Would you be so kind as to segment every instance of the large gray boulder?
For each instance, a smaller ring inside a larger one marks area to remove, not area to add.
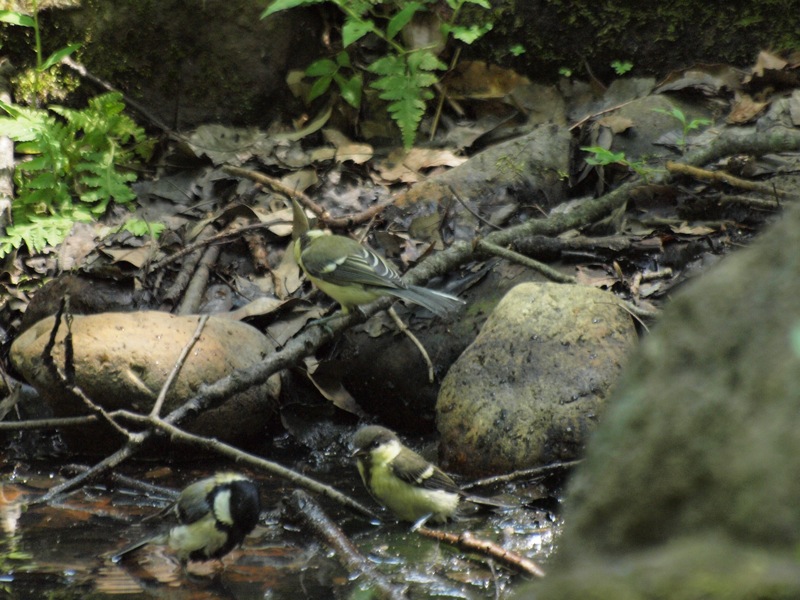
[[[649,598],[800,598],[800,323],[800,211],[793,209],[749,248],[730,257],[675,298],[631,364],[589,446],[587,457],[570,484],[564,517],[566,526],[553,571],[537,590],[536,599]],[[530,589],[518,596],[530,598]]]
[[[475,476],[531,467],[581,457],[589,434],[596,427],[611,387],[616,382],[627,354],[636,341],[636,332],[629,314],[620,307],[612,295],[592,287],[546,283],[525,283],[514,287],[496,307],[474,341],[451,367],[442,384],[437,403],[437,425],[441,435],[440,452],[443,463],[448,469]]]

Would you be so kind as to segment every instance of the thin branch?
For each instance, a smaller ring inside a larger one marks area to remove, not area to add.
[[[330,228],[345,229],[367,222],[395,203],[396,198],[391,198],[381,203],[375,205],[357,214],[346,217],[334,217],[323,207],[317,203],[309,196],[286,185],[279,180],[250,169],[226,165],[222,170],[231,175],[246,178],[266,186],[290,198],[294,198],[304,206],[313,212],[322,223]]]
[[[429,382],[434,383],[435,377],[434,368],[428,353],[425,348],[419,340],[407,326],[396,312],[393,306],[388,308],[387,312],[393,320],[400,331],[406,335],[417,348],[427,366]]]
[[[84,416],[42,419],[34,419],[19,421],[12,421],[0,422],[0,431],[15,431],[45,429],[52,429],[65,427],[82,426],[97,423],[99,419],[94,415],[86,415]]]
[[[194,272],[184,293],[180,303],[174,312],[179,315],[185,316],[197,313],[202,302],[203,295],[206,289],[211,273],[213,266],[217,263],[221,250],[220,246],[211,246],[206,249]]]
[[[544,570],[535,562],[515,552],[505,549],[493,542],[475,537],[471,532],[466,531],[458,535],[440,530],[436,530],[421,526],[415,530],[425,537],[446,543],[470,552],[480,553],[493,559],[509,567],[540,578],[545,576]]]
[[[191,339],[186,343],[162,386],[158,396],[151,411],[150,416],[155,418],[159,416],[168,392],[185,362],[188,355],[194,345],[199,338],[208,320],[209,315],[203,315],[199,318],[197,326]]]
[[[352,510],[370,519],[379,520],[378,516],[368,508],[332,487],[317,481],[272,461],[252,455],[216,439],[195,435],[179,428],[161,419],[151,416],[146,417],[135,413],[126,412],[124,416],[134,422],[155,427],[170,436],[171,439],[217,453],[239,463],[244,463],[281,478],[310,491],[323,495]]]
[[[461,490],[469,490],[482,487],[489,487],[522,479],[530,479],[542,475],[546,475],[553,471],[570,469],[580,464],[583,459],[563,462],[527,469],[514,471],[510,473],[488,477],[471,482],[461,486]]]
[[[221,232],[202,239],[187,245],[183,247],[179,250],[152,264],[148,267],[147,272],[150,273],[176,261],[186,255],[211,244],[231,242],[236,240],[240,237],[249,232],[260,229],[271,227],[275,225],[284,223],[285,221],[277,219],[272,221],[248,224],[232,230],[227,229]]]
[[[572,276],[564,274],[553,268],[541,262],[523,255],[515,251],[492,244],[483,240],[479,240],[476,245],[476,249],[482,252],[500,257],[510,261],[518,263],[531,269],[541,274],[550,280],[559,283],[566,283],[573,284],[577,283],[577,279]]]
[[[783,198],[796,198],[797,195],[786,191],[775,188],[771,185],[763,183],[743,179],[732,175],[724,171],[711,171],[697,167],[671,161],[667,161],[665,165],[668,171],[673,174],[680,174],[689,176],[703,181],[716,182],[722,182],[737,188],[756,192],[767,195],[772,195]]]
[[[466,210],[480,222],[484,224],[490,228],[494,230],[500,230],[501,227],[489,221],[480,215],[469,206],[461,197],[449,183],[447,187],[453,196],[464,208]]]
[[[362,555],[346,535],[330,519],[314,499],[300,490],[295,490],[290,497],[289,504],[295,514],[301,518],[305,526],[333,550],[337,559],[353,578],[363,575],[369,578],[370,584],[381,598],[394,599],[407,597],[404,589],[391,583],[373,566],[372,562]]]
[[[154,125],[176,140],[181,141],[187,140],[168,126],[140,103],[127,96],[118,89],[109,83],[88,71],[85,66],[73,60],[70,56],[61,59],[61,63],[73,70],[83,77],[91,81],[97,85],[108,91],[122,94],[123,99],[126,105],[132,108]]]

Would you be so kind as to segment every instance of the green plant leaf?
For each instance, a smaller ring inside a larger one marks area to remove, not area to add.
[[[127,231],[138,237],[146,236],[150,236],[157,239],[166,227],[165,224],[156,222],[149,222],[145,220],[132,218],[128,220],[119,227],[117,231]]]
[[[153,140],[148,139],[143,129],[124,113],[125,106],[120,93],[108,93],[92,98],[83,110],[52,106],[47,109],[30,108],[0,103],[0,108],[11,116],[0,118],[0,132],[4,132],[17,142],[16,152],[29,154],[32,158],[18,162],[14,175],[17,193],[12,209],[14,228],[0,239],[0,252],[5,254],[25,244],[31,252],[39,252],[47,246],[60,243],[75,220],[89,220],[104,212],[112,200],[122,204],[136,198],[129,184],[137,178],[135,172],[124,167],[152,150]]]
[[[337,54],[336,62],[339,66],[352,69],[351,61],[348,53],[343,50]]]
[[[334,78],[340,90],[341,96],[345,101],[356,109],[360,108],[363,85],[363,80],[360,74],[357,74],[348,80],[337,73]]]
[[[451,35],[456,39],[467,44],[471,44],[484,35],[494,27],[491,22],[481,24],[475,24],[468,26],[451,25],[445,24],[442,28],[445,33]]]
[[[342,28],[342,43],[345,48],[374,30],[375,26],[373,22],[368,20],[362,20],[354,18],[348,16]]]
[[[65,57],[69,56],[82,46],[79,44],[71,44],[51,54],[38,68],[39,71],[43,71],[47,70],[55,64],[61,61]]]
[[[434,70],[443,70],[447,69],[447,65],[437,58],[438,57],[429,50],[421,49],[406,55],[409,68],[414,72],[421,70],[433,71]]]
[[[613,60],[611,65],[617,75],[623,75],[628,72],[633,68],[633,63],[627,61]]]
[[[321,59],[312,63],[306,68],[305,75],[310,77],[331,76],[339,69],[338,64],[329,59]]]
[[[24,244],[32,255],[43,251],[49,246],[56,246],[64,240],[74,224],[74,220],[68,217],[49,217],[45,219],[37,218],[31,222],[19,225],[13,225],[6,228],[6,234],[0,237],[0,257],[4,256]]]
[[[309,103],[327,92],[333,78],[330,76],[323,76],[316,80],[309,91],[307,100]]]
[[[627,161],[624,152],[615,153],[602,147],[598,147],[580,147],[581,150],[594,154],[594,157],[588,157],[585,159],[588,164],[595,165],[605,165],[618,163],[627,165]]]
[[[309,5],[323,2],[328,0],[275,0],[272,4],[263,11],[260,18],[263,19],[277,12],[301,6]]]
[[[393,39],[413,17],[419,10],[423,8],[423,5],[417,2],[411,2],[406,5],[390,19],[386,30],[386,34],[389,39]]]
[[[0,22],[27,27],[35,27],[35,20],[29,16],[14,11],[2,10],[0,13]]]

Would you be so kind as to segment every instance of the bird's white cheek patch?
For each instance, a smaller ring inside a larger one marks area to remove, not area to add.
[[[230,511],[231,503],[231,490],[223,490],[215,495],[213,506],[213,513],[216,520],[224,524],[229,525],[233,524],[233,518]]]

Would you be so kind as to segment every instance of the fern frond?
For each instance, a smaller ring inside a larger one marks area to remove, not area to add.
[[[447,68],[444,64],[429,51],[421,50],[402,55],[393,54],[387,55],[376,61],[368,69],[382,77],[371,83],[371,87],[380,91],[379,98],[389,101],[388,110],[400,129],[405,147],[410,148],[413,144],[419,124],[424,116],[427,101],[435,96],[429,88],[438,82],[438,77],[430,71]]]

